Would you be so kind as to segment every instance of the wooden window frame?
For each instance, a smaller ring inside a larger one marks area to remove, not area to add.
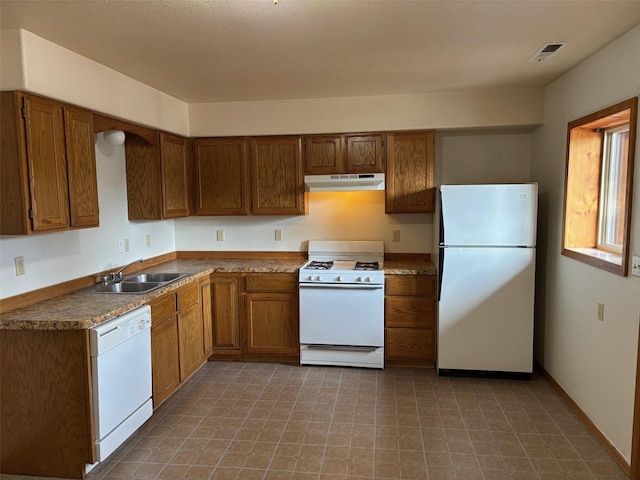
[[[638,97],[634,97],[569,123],[567,131],[567,149],[565,171],[562,246],[560,254],[621,276],[628,276],[632,206],[633,176],[636,136]],[[603,144],[604,130],[629,123],[628,152],[624,209],[624,228],[622,249],[620,253],[609,251],[599,246],[599,218],[602,168],[603,162]]]

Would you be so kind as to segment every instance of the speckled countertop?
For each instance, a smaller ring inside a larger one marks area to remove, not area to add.
[[[267,259],[244,258],[240,259],[183,259],[173,260],[135,273],[167,272],[187,273],[191,275],[157,290],[144,294],[114,294],[74,292],[4,313],[0,315],[0,330],[50,330],[87,329],[135,308],[193,281],[204,277],[212,273],[296,273],[305,260],[301,259]],[[398,261],[394,260],[384,262],[385,274],[424,275],[436,275],[435,266],[428,262]]]
[[[385,260],[383,266],[385,274],[404,275],[425,275],[434,276],[438,274],[435,266],[433,263],[426,261],[402,260]]]

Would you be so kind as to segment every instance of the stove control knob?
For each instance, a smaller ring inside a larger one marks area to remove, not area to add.
[[[356,282],[361,282],[363,281],[362,277],[357,277]]]
[[[370,277],[366,277],[364,281],[367,282],[371,282],[371,278]]]
[[[321,279],[321,277],[320,276],[316,276],[315,279],[316,281],[320,281]]]
[[[337,278],[336,276],[336,281],[341,282],[342,280],[342,276],[338,276]]]
[[[308,281],[312,281],[313,279],[314,278],[310,275],[305,279]]]

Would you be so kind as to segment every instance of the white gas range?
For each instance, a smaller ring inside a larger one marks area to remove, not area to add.
[[[308,255],[309,260],[299,271],[300,339],[300,363],[304,365],[327,365],[384,368],[384,243],[380,241],[310,241]]]

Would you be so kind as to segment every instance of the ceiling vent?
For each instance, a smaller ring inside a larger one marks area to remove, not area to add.
[[[548,59],[555,54],[569,42],[557,42],[555,43],[549,43],[545,44],[536,51],[528,60],[528,62],[540,62]]]

